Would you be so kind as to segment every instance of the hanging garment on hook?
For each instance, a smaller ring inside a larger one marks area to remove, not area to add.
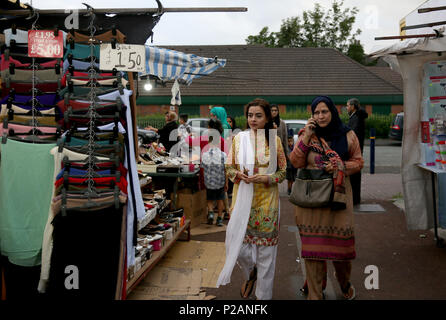
[[[1,71],[1,75],[2,79],[9,78],[11,82],[20,81],[28,81],[32,84],[33,70],[29,70],[15,69],[13,74],[11,74],[9,68]],[[34,75],[37,79],[37,84],[40,81],[56,81],[61,79],[61,73],[57,74],[55,69],[51,69],[39,70],[34,70]]]
[[[32,64],[30,63],[23,63],[19,60],[9,57],[9,59],[5,59],[4,54],[2,54],[0,58],[0,71],[2,71],[6,69],[9,69],[11,62],[14,66],[14,68],[29,70],[30,69]],[[39,70],[46,68],[55,68],[56,64],[59,62],[56,58],[55,60],[53,60],[37,63],[36,64]]]
[[[118,30],[116,30],[116,35],[113,35],[113,31],[111,30],[100,34],[96,34],[94,35],[94,39],[104,42],[110,42],[114,37],[119,43],[123,43],[126,41],[126,37],[123,33]],[[77,44],[77,42],[81,42],[83,43],[88,42],[90,38],[91,38],[89,34],[83,34],[79,32],[75,31],[74,36],[70,33],[67,34],[67,42],[69,42],[72,38]]]
[[[2,81],[1,86],[2,99],[3,98],[9,95],[12,89],[14,89],[15,93],[22,95],[30,94],[30,93],[33,88],[32,83],[17,83],[11,82],[8,88],[6,83]],[[54,104],[61,99],[55,94],[59,89],[59,84],[56,82],[52,83],[41,83],[35,84],[34,88],[35,88],[45,93],[50,93],[53,97],[57,98],[52,104]]]
[[[90,66],[91,68],[91,62],[87,62],[73,59],[71,64],[74,68],[75,71],[86,71]],[[63,74],[65,74],[70,66],[70,61],[67,59],[65,59],[63,65]],[[99,68],[99,63],[93,63],[93,66]]]
[[[125,213],[124,207],[122,205],[117,209],[113,206],[100,210],[94,211],[68,210],[65,217],[60,214],[56,215],[53,220],[54,229],[53,238],[53,251],[50,257],[51,266],[48,279],[48,293],[50,298],[63,299],[75,299],[114,300],[118,279],[122,220]],[[79,280],[79,290],[68,290],[65,284],[67,275],[66,268],[69,264],[77,267],[80,275]],[[107,244],[97,249],[93,245],[98,238],[98,234],[102,231],[106,231]],[[98,271],[99,266],[107,266]]]
[[[116,177],[108,177],[104,178],[93,178],[94,184],[95,184],[95,188],[100,189],[105,189],[110,188],[110,183],[113,181],[119,188],[123,192],[127,195],[127,187],[128,185],[125,177],[120,177],[120,181],[118,182]],[[73,178],[69,177],[68,182],[68,191],[72,190],[75,191],[80,190],[84,190],[88,189],[87,181],[90,179],[84,178]],[[55,195],[59,194],[64,185],[65,180],[63,177],[55,181]]]
[[[68,45],[68,47],[65,54],[63,59],[66,60],[69,54],[72,54],[74,59],[82,59],[89,58],[91,55],[91,50],[90,45],[78,44],[76,44],[74,49],[71,49]],[[95,62],[99,62],[100,50],[100,46],[98,45],[94,45],[93,53],[96,60]]]
[[[77,209],[80,211],[88,211],[101,210],[110,207],[110,203],[114,201],[114,194],[107,193],[107,195],[103,195],[99,197],[90,199],[80,198],[75,195],[67,194],[67,201],[66,205],[67,209],[78,208],[86,207],[83,209]],[[55,214],[59,214],[61,210],[62,204],[62,196],[58,194],[58,196],[54,198],[51,205],[52,209]],[[121,204],[125,204],[127,201],[127,195],[121,192],[118,197]],[[94,207],[89,207],[84,205],[89,203],[89,201],[94,201],[95,205]]]
[[[111,73],[97,73],[97,78],[96,83],[100,84],[101,85],[106,85],[110,86],[114,84],[115,81],[117,81],[117,76],[116,76]],[[73,76],[71,76],[71,80],[72,80],[74,85],[85,85],[91,80],[86,78],[89,77],[89,73],[83,72],[75,71]],[[62,78],[61,83],[64,88],[68,84],[66,83],[67,79],[68,71],[67,71]],[[122,77],[121,78],[121,82],[123,86],[127,85],[128,81]],[[80,78],[75,78],[78,77]],[[100,79],[103,78],[105,79]]]
[[[15,64],[15,67],[27,67],[31,66],[31,63],[23,63],[18,60],[11,57],[8,58],[10,59],[5,59],[5,55],[3,54],[2,53],[0,60],[1,60],[0,65],[0,70],[2,71],[9,68],[9,64],[11,63]]]
[[[17,124],[15,123],[8,122],[6,128],[4,122],[3,122],[1,123],[0,124],[0,135],[7,134],[8,134],[10,129],[14,129],[15,136],[22,138],[25,138],[28,133],[33,130],[33,126]],[[37,126],[36,129],[38,129],[41,133],[46,134],[50,134],[50,136],[48,135],[38,135],[39,139],[40,138],[50,139],[52,134],[53,135],[55,136],[57,131],[57,127],[55,126]]]
[[[0,250],[2,255],[7,256],[12,263],[23,266],[35,266],[40,264],[41,256],[42,240],[51,202],[53,183],[54,162],[49,151],[54,148],[56,144],[29,144],[8,139],[7,143],[1,146],[2,150],[2,156],[0,168],[0,232],[2,239],[0,243]]]
[[[14,112],[15,113],[26,113],[32,110],[32,106],[17,105],[13,104],[12,103],[11,108]],[[47,106],[45,107],[36,107],[36,111],[37,109],[41,114],[54,115],[56,114],[56,107]],[[8,115],[8,109],[7,104],[2,104],[4,105],[0,105],[0,121],[2,121],[4,117]]]
[[[134,243],[136,232],[137,221],[144,218],[145,214],[145,209],[142,197],[138,174],[136,166],[135,149],[133,130],[133,125],[130,104],[130,96],[134,93],[130,90],[125,90],[123,95],[120,95],[118,90],[109,94],[99,96],[100,99],[109,100],[116,100],[116,98],[120,98],[126,107],[126,114],[127,130],[128,134],[126,136],[126,160],[124,165],[129,171],[127,176],[127,180],[129,183],[129,197],[127,207],[127,266],[135,265],[135,252]]]
[[[85,97],[91,92],[91,88],[87,87],[79,86],[73,86],[73,91],[72,93],[76,99],[77,96],[81,96]],[[116,91],[116,88],[106,87],[108,86],[104,86],[102,87],[101,86],[94,88],[95,91],[97,96],[106,94],[111,93]],[[66,87],[61,89],[59,92],[60,97],[64,97],[66,93],[71,93],[69,92],[69,88],[68,86]]]
[[[28,42],[28,31],[26,31],[18,29],[16,30],[16,34],[13,33],[11,27],[10,29],[6,29],[4,30],[5,38],[5,43],[8,47],[10,46],[10,42],[11,40],[15,40],[17,44],[27,44]],[[67,34],[65,31],[61,31],[63,36],[63,44],[65,48],[66,46],[66,42]]]
[[[74,168],[70,168],[68,172],[72,175],[85,175],[87,174],[87,170],[83,170]],[[111,174],[111,170],[95,170],[96,173],[100,175],[109,175]],[[58,174],[56,178],[57,180],[63,178],[63,175],[66,170],[66,168],[62,168],[60,172]]]
[[[12,117],[13,118],[8,120],[18,124],[27,125],[31,125],[33,120],[33,116],[31,115],[18,115],[14,113]],[[39,125],[48,126],[55,126],[58,124],[55,119],[55,115],[50,115],[52,116],[35,116],[34,118],[37,122]],[[4,116],[0,115],[0,121],[3,121],[4,118],[9,116]]]
[[[57,104],[57,103],[60,99],[58,95],[56,94],[45,94],[43,95],[36,95],[35,98],[43,105],[48,105],[53,106]],[[12,98],[14,102],[26,104],[26,103],[31,102],[32,96],[33,95],[16,94],[13,96],[9,96],[9,95],[5,97],[0,100],[0,104],[7,104],[9,98]]]

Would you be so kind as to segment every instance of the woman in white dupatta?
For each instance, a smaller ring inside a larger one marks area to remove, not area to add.
[[[254,285],[257,281],[255,294],[257,299],[264,300],[272,299],[273,283],[277,250],[279,227],[279,195],[278,184],[284,180],[286,175],[286,160],[280,139],[273,125],[270,106],[268,102],[262,99],[256,99],[246,105],[245,109],[249,130],[239,133],[233,140],[226,164],[226,171],[229,178],[234,182],[233,197],[231,208],[231,218],[227,228],[225,245],[226,249],[226,259],[225,264],[217,282],[217,287],[230,283],[232,271],[236,262],[241,267],[245,280],[240,291],[242,298],[248,298],[252,292]]]

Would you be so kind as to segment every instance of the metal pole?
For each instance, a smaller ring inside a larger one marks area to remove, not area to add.
[[[370,174],[374,174],[375,172],[375,128],[371,128],[370,131]]]
[[[164,13],[188,13],[215,12],[246,12],[249,10],[245,7],[198,7],[184,8],[181,7],[177,8],[163,8]],[[96,14],[136,14],[157,13],[159,8],[109,8],[107,9],[96,9],[94,10]],[[7,14],[19,16],[26,15],[30,12],[23,10],[6,10],[0,9],[0,14]],[[44,9],[40,11],[41,15],[66,14],[64,9]],[[83,14],[87,13],[87,9],[78,9],[78,14]]]
[[[393,40],[402,39],[419,38],[438,37],[438,35],[434,33],[432,34],[427,34],[415,35],[397,36],[391,36],[379,37],[375,37],[374,40]]]

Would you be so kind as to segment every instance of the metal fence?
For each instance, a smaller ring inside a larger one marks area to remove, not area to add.
[[[165,124],[165,120],[161,119],[137,119],[137,123],[138,127],[143,129],[144,128],[148,126],[151,126],[158,129],[162,128]]]

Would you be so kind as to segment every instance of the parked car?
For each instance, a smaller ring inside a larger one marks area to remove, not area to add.
[[[201,135],[203,131],[207,129],[208,127],[209,118],[190,118],[186,123],[192,127],[192,131],[194,135],[199,136]]]
[[[307,124],[307,120],[284,120],[285,124],[286,122],[288,134],[290,134],[292,130],[292,132],[294,139],[294,144],[297,142],[298,138],[298,132]]]
[[[144,144],[148,144],[157,141],[159,138],[159,134],[155,132],[156,131],[142,129],[138,127],[137,130],[138,137],[138,141],[139,145]]]
[[[401,141],[402,141],[403,128],[404,118],[404,112],[399,112],[395,117],[391,126],[390,127],[389,138],[394,140]]]

